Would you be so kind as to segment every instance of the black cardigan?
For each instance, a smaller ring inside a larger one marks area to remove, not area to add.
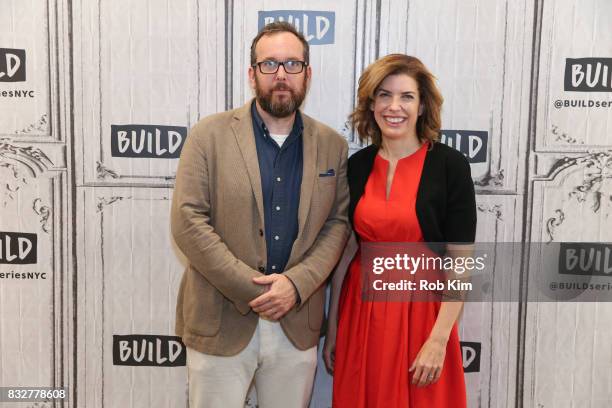
[[[441,143],[435,142],[432,148],[428,148],[425,159],[416,199],[416,214],[425,242],[445,242],[468,243],[474,242],[475,238],[477,217],[476,212],[475,193],[469,163],[462,153]],[[350,193],[349,216],[352,224],[356,206],[364,192],[367,181],[373,167],[378,148],[373,144],[353,154],[348,161],[347,175]]]

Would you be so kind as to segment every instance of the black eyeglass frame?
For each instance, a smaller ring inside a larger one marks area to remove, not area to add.
[[[261,74],[267,75],[272,75],[277,73],[281,65],[287,74],[299,74],[303,72],[305,68],[309,66],[308,62],[296,60],[290,60],[282,62],[278,61],[270,60],[266,60],[255,63],[251,66],[254,68],[258,67]],[[290,62],[295,63],[300,63],[301,67],[300,71],[296,72],[291,72],[287,70],[285,64]],[[262,69],[262,64],[272,62],[276,64],[276,69],[272,72],[264,72]]]

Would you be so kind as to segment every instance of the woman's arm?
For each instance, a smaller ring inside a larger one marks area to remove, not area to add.
[[[412,383],[421,386],[428,385],[437,381],[440,377],[446,354],[446,345],[452,330],[455,324],[461,315],[463,308],[463,300],[466,294],[461,291],[445,291],[444,295],[454,300],[448,301],[443,301],[438,312],[438,316],[430,333],[409,370],[414,372],[412,376]],[[447,244],[445,257],[453,258],[472,256],[474,245],[461,245]],[[451,279],[459,279],[463,282],[470,278],[467,272],[458,273],[454,271],[446,271],[447,275],[447,281]]]
[[[457,242],[472,243],[475,239],[477,216],[474,187],[469,163],[466,158],[454,151],[452,155],[448,156],[447,175],[447,199],[445,223],[443,233],[446,242]],[[443,301],[436,320],[428,339],[421,348],[409,371],[414,371],[412,378],[412,383],[421,386],[429,385],[439,379],[444,362],[447,342],[452,329],[461,314],[463,306],[464,294],[460,291],[452,291],[447,290],[443,293],[453,301]],[[473,255],[473,245],[446,244],[446,256],[453,258]],[[469,273],[458,274],[454,271],[448,271],[447,281],[456,278],[462,281],[469,279]]]
[[[465,298],[467,294],[464,290],[445,290],[444,297],[452,300],[442,302],[438,316],[430,334],[430,338],[447,341],[451,331],[461,314]],[[460,258],[469,258],[473,257],[474,251],[474,244],[447,244],[445,256],[453,259]],[[463,268],[461,273],[452,270],[446,271],[446,281],[453,280],[463,283],[469,282],[470,276],[469,269]]]

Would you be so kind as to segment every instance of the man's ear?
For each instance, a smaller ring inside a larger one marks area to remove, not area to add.
[[[312,81],[312,69],[310,65],[309,64],[306,68],[305,72],[307,87],[307,89],[310,89],[310,85]]]
[[[255,89],[255,77],[256,73],[254,68],[251,66],[249,66],[248,71],[248,76],[250,87],[253,89]]]

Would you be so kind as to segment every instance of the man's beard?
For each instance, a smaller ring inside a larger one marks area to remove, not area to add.
[[[287,85],[283,83],[278,83],[266,93],[261,88],[258,80],[255,76],[255,88],[256,98],[262,109],[274,117],[283,118],[291,115],[301,106],[306,95],[306,90],[307,80],[305,76],[301,89],[297,91],[293,90]],[[278,98],[274,101],[273,90],[281,90],[289,92],[289,96],[279,101]]]

